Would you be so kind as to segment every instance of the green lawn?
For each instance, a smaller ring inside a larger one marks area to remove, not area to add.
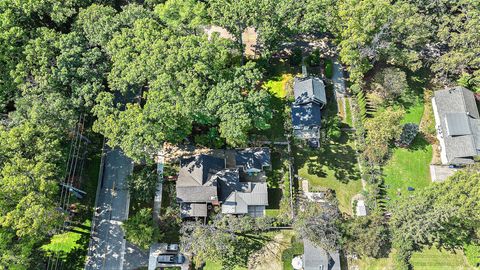
[[[435,248],[430,249],[426,249],[421,252],[415,252],[412,256],[410,260],[414,270],[472,270],[475,269],[468,265],[465,257],[461,251],[455,253],[443,250],[441,251]],[[363,258],[356,262],[360,270],[395,270],[393,251],[388,258],[372,259],[374,258]]]
[[[266,89],[274,95],[279,98],[285,98],[286,96],[285,86],[287,82],[293,78],[293,74],[281,74],[283,75],[273,77],[269,80],[265,82],[263,86]]]
[[[341,138],[336,142],[332,141],[323,145],[320,150],[314,151],[307,149],[300,149],[297,154],[296,160],[296,164],[299,169],[298,173],[300,177],[309,180],[310,191],[319,190],[323,188],[328,188],[334,190],[339,203],[340,210],[345,213],[352,214],[351,203],[352,197],[361,192],[362,188],[361,179],[356,158],[356,154],[353,145],[353,134],[343,133]]]
[[[295,241],[295,236],[292,240],[292,246],[289,248],[283,251],[282,256],[283,266],[283,270],[294,270],[294,269],[291,263],[293,258],[296,256],[303,254],[304,250],[304,248],[303,243],[296,240]]]
[[[346,109],[345,114],[345,123],[352,127],[353,125],[351,110],[350,104],[350,100],[349,98],[345,98],[345,103]]]
[[[413,266],[413,270],[469,270],[474,268],[468,265],[462,251],[459,251],[455,253],[443,250],[441,251],[437,249],[433,248],[431,249],[426,249],[421,252],[417,252],[413,254],[410,261]]]
[[[388,197],[393,201],[399,196],[408,196],[408,194],[412,192],[407,190],[408,187],[412,187],[418,189],[428,186],[431,182],[429,167],[432,157],[432,146],[419,134],[408,149],[402,148],[395,148],[391,157],[383,169],[384,176]]]
[[[419,98],[412,103],[412,105],[405,108],[406,113],[404,117],[401,122],[402,124],[409,123],[414,123],[419,124],[422,118],[422,117],[424,110],[424,105],[421,99]]]

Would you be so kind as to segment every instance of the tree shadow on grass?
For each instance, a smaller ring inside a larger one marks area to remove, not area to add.
[[[354,135],[352,135],[342,131],[342,136],[336,141],[330,141],[325,143],[317,150],[310,149],[306,147],[297,149],[297,153],[295,161],[295,165],[300,168],[307,166],[307,172],[312,175],[322,178],[328,177],[328,171],[333,171],[335,178],[339,181],[346,184],[350,181],[354,181],[360,179],[360,174],[358,167],[355,150],[349,143],[349,137]]]
[[[410,146],[408,148],[409,151],[419,151],[419,150],[423,151],[427,151],[427,147],[430,145],[428,141],[426,140],[424,135],[422,133],[418,133],[417,135]]]

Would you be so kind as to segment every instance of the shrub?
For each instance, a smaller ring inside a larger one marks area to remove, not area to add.
[[[402,132],[399,139],[395,141],[395,145],[399,147],[407,147],[411,144],[418,133],[419,129],[418,125],[414,123],[408,123],[403,126],[402,131]]]
[[[333,77],[333,63],[331,59],[326,59],[325,62],[325,76],[330,79]]]
[[[386,68],[376,75],[374,79],[374,89],[383,99],[387,100],[391,100],[399,96],[403,93],[408,89],[408,85],[406,76],[405,72],[404,72],[397,68]]]
[[[158,179],[157,178],[156,169],[156,165],[148,165],[144,166],[135,167],[133,173],[127,179],[128,189],[133,201],[146,202],[151,202],[155,196],[157,183]]]
[[[217,129],[215,128],[210,128],[207,133],[197,135],[194,137],[195,143],[201,146],[213,148],[222,148],[225,144],[223,139],[221,138],[219,133]]]
[[[320,51],[318,48],[311,53],[308,59],[309,60],[308,63],[310,66],[319,66],[321,62]]]
[[[297,66],[295,65],[300,65],[302,61],[302,50],[299,48],[295,48],[292,50],[292,54],[290,56],[290,61],[291,65]]]
[[[150,244],[157,241],[160,237],[160,232],[153,219],[152,213],[152,209],[148,208],[144,208],[139,211],[134,215],[124,222],[122,226],[125,231],[126,239],[130,242],[145,250],[149,248]]]
[[[340,130],[341,121],[340,117],[336,115],[336,116],[328,118],[328,120],[326,120],[324,125],[326,126],[327,132],[326,131],[327,136],[329,139],[334,141],[339,139],[341,135],[341,128]]]

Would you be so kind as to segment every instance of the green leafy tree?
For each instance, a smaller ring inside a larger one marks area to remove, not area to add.
[[[148,250],[151,244],[157,241],[160,237],[160,232],[158,226],[153,219],[152,211],[149,207],[141,209],[122,224],[122,226],[125,231],[126,239],[130,242],[145,250]]]
[[[400,137],[402,130],[402,126],[400,123],[404,115],[404,110],[391,108],[390,107],[385,110],[380,112],[373,118],[367,119],[365,122],[365,128],[367,129],[366,144],[365,150],[362,154],[367,161],[374,165],[379,165],[384,161],[389,151],[389,146],[392,141],[397,139]]]
[[[154,166],[148,166],[140,168],[135,168],[133,174],[128,177],[127,181],[129,189],[130,194],[135,198],[139,200],[147,203],[152,201],[154,197],[157,190],[157,184],[158,180],[155,168]]]
[[[207,11],[204,3],[194,0],[169,0],[164,3],[157,5],[155,8],[155,12],[164,23],[170,28],[175,31],[179,30],[190,33],[196,33],[198,29],[202,26],[206,25],[208,21],[207,16]]]
[[[477,199],[480,193],[479,185],[480,181],[479,166],[475,165],[458,172],[444,182],[429,186],[408,197],[401,197],[394,207],[390,224],[393,232],[393,245],[403,257],[397,258],[400,263],[407,263],[411,252],[434,245],[438,247],[449,249],[461,248],[465,244],[475,238],[478,232],[478,223],[480,219],[480,209],[477,203]]]
[[[247,215],[243,216],[218,215],[213,219],[211,223],[205,224],[197,222],[184,223],[181,230],[181,247],[184,252],[195,254],[194,261],[198,264],[208,260],[220,262],[227,268],[232,268],[239,265],[246,265],[246,260],[251,250],[252,241],[258,242],[258,234],[263,231],[267,230],[271,224],[271,219],[267,217],[261,218],[253,218]]]
[[[404,72],[397,68],[386,68],[376,75],[375,79],[375,83],[374,87],[376,92],[379,94],[382,99],[390,101],[397,97],[401,95],[408,89],[408,85],[406,76],[405,72]]]
[[[342,224],[343,233],[342,234],[342,246],[349,252],[364,257],[370,257],[379,258],[388,255],[390,240],[390,235],[387,224],[385,222],[384,216],[380,213],[375,212],[365,217],[359,217],[349,220]]]
[[[328,251],[337,251],[340,247],[340,242],[341,232],[339,227],[341,216],[336,205],[332,204],[327,204],[307,203],[304,210],[298,214],[294,223],[294,229],[303,239],[307,239],[312,242]]]

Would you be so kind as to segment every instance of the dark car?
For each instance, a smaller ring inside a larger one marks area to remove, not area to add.
[[[183,264],[185,261],[185,257],[181,254],[174,255],[168,254],[161,254],[163,255],[159,255],[157,259],[157,262],[163,264]]]

